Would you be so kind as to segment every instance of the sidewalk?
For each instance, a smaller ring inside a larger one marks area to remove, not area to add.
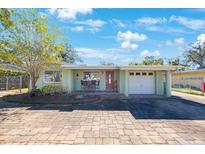
[[[194,95],[190,94],[183,93],[172,91],[172,96],[174,96],[182,98],[186,100],[187,100],[199,103],[205,104],[205,96]]]
[[[0,97],[2,97],[8,95],[20,94],[20,90],[18,89],[14,90],[2,91],[0,91]],[[21,89],[21,93],[25,93],[29,91],[28,90],[27,88],[23,88],[25,89]]]

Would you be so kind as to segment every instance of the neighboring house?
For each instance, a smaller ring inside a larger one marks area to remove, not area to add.
[[[198,69],[200,70],[195,70],[179,71],[173,72],[172,85],[172,87],[177,88],[190,88],[198,90],[203,90],[203,85],[205,82],[205,69]]]
[[[98,91],[117,92],[125,94],[127,96],[130,94],[151,94],[171,96],[171,73],[176,70],[176,67],[170,66],[110,66],[96,66],[74,65],[62,64],[60,68],[56,69],[46,70],[42,72],[38,81],[37,82],[37,88],[41,88],[45,85],[50,84],[62,85],[67,92],[80,91]]]

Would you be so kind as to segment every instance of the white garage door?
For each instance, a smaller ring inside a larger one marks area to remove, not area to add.
[[[134,71],[130,71],[129,74],[129,94],[155,94],[155,79],[154,72],[148,72],[144,71],[142,72]]]

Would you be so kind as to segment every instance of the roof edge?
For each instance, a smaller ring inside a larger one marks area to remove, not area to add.
[[[97,66],[81,65],[73,65],[63,64],[62,63],[61,68],[68,69],[111,69],[128,70],[170,70],[174,71],[177,70],[178,66],[162,65],[144,65],[128,66],[117,66],[101,65]]]

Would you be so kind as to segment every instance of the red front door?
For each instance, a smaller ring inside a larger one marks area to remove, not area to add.
[[[106,90],[114,90],[114,71],[106,71]]]

